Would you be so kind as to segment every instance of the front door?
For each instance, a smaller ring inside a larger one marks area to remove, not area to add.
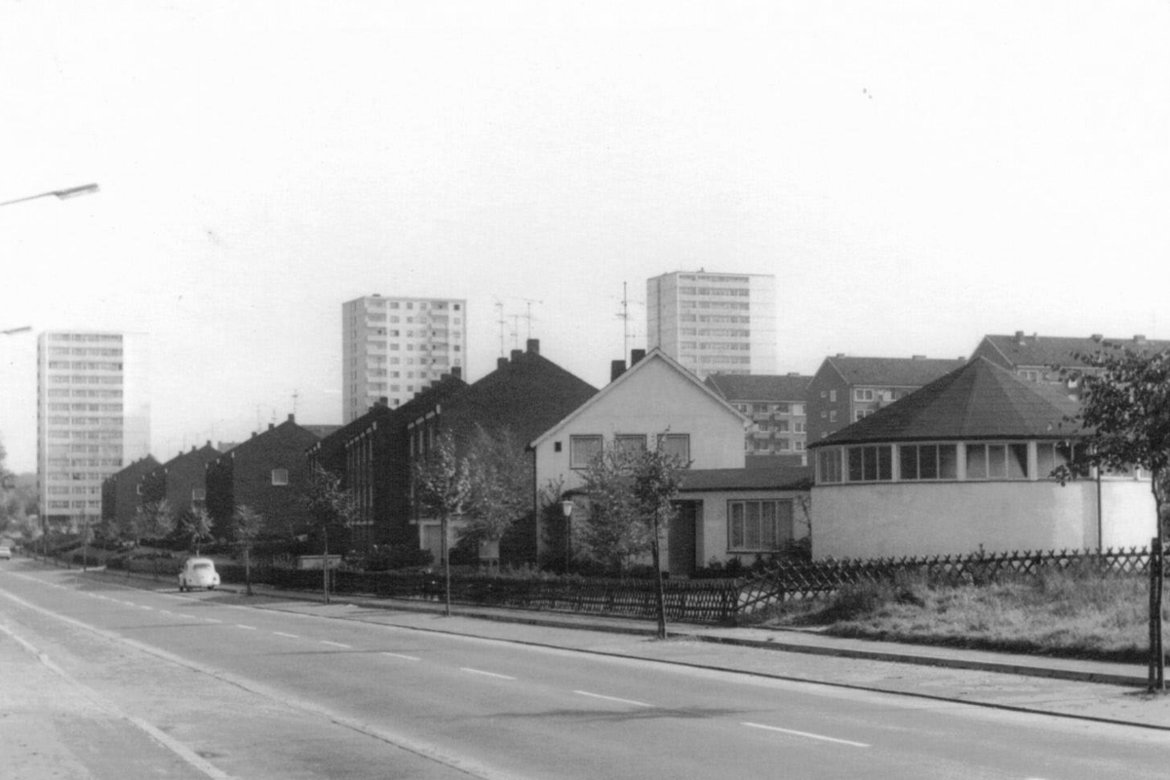
[[[698,501],[681,501],[676,503],[677,513],[668,530],[668,571],[673,575],[688,576],[694,572],[697,566],[696,559],[696,538],[697,530],[701,525],[702,503]]]

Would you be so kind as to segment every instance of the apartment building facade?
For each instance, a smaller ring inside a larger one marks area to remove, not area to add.
[[[771,275],[700,272],[672,272],[649,279],[647,283],[647,349],[659,349],[700,378],[716,373],[729,374],[774,374],[776,370],[776,308],[775,277]]]
[[[807,440],[807,390],[812,376],[791,373],[786,375],[709,375],[704,382],[741,413],[753,421],[745,436],[745,453],[749,456],[790,456],[800,464],[805,463],[805,451]]]
[[[455,368],[466,374],[467,321],[465,299],[386,297],[376,294],[346,302],[342,306],[342,371],[343,422],[350,422],[360,417],[384,398],[389,408],[396,408]]]
[[[145,334],[91,331],[49,331],[38,336],[37,461],[39,506],[47,531],[75,531],[102,517],[102,482],[128,465],[149,455],[150,439],[149,368],[148,338]]]

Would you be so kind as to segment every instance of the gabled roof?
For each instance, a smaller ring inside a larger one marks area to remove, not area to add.
[[[1170,341],[1150,340],[1138,335],[1128,339],[1107,339],[1100,336],[1080,337],[1054,337],[1018,332],[1013,335],[986,335],[976,353],[988,353],[984,346],[990,347],[989,358],[1006,367],[1035,366],[1049,367],[1053,366],[1070,367],[1084,366],[1084,362],[1076,358],[1076,354],[1095,354],[1109,345],[1115,345],[1131,349],[1160,352],[1170,349]]]
[[[921,357],[906,358],[852,357],[838,355],[826,358],[818,374],[827,367],[837,372],[847,385],[853,386],[862,385],[901,387],[920,387],[965,364],[966,359],[933,359]]]
[[[1054,386],[1023,380],[985,358],[979,357],[899,400],[817,442],[809,443],[810,448],[834,444],[888,441],[1013,438],[1045,438],[1077,435],[1076,425],[1065,419],[1079,410],[1079,403]]]
[[[712,374],[707,376],[705,383],[728,401],[799,402],[805,399],[808,385],[813,377],[801,375],[756,375]]]
[[[762,490],[797,490],[806,489],[811,485],[812,471],[810,467],[783,467],[781,468],[755,468],[686,470],[682,474],[680,491],[684,493],[695,492]]]
[[[534,448],[590,409],[607,396],[617,391],[652,363],[660,362],[666,365],[684,381],[690,383],[744,425],[748,424],[750,420],[733,407],[717,393],[691,372],[656,346],[632,366],[554,425],[531,441],[528,448]]]

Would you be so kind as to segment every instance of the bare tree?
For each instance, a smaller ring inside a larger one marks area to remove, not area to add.
[[[238,546],[242,549],[244,556],[246,591],[246,595],[253,596],[250,559],[251,551],[264,526],[264,516],[247,505],[239,505],[233,513],[233,535]]]

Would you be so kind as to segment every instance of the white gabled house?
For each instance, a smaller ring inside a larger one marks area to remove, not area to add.
[[[1148,545],[1155,532],[1154,507],[1148,476],[1138,472],[1075,480],[1062,485],[1049,474],[1069,458],[1081,435],[1067,420],[1078,411],[1078,402],[1062,389],[1024,379],[980,356],[969,363],[865,418],[809,445],[816,470],[811,499],[813,523],[812,551],[814,558],[862,558],[1055,549],[1091,549]]]
[[[683,366],[656,348],[640,359],[570,414],[530,443],[529,448],[534,454],[537,514],[540,518],[540,496],[550,484],[561,482],[565,494],[581,486],[583,471],[605,445],[666,449],[690,462],[692,469],[743,469],[745,461],[744,436],[750,421]],[[677,567],[690,569],[705,562],[700,556],[710,549],[726,549],[726,543],[693,538],[682,540],[676,528],[674,542],[666,541]],[[538,557],[545,560],[545,530],[538,521]],[[692,551],[689,568],[679,557],[681,549]],[[704,525],[691,522],[692,534],[704,534]],[[663,555],[664,564],[671,562],[671,554]]]

